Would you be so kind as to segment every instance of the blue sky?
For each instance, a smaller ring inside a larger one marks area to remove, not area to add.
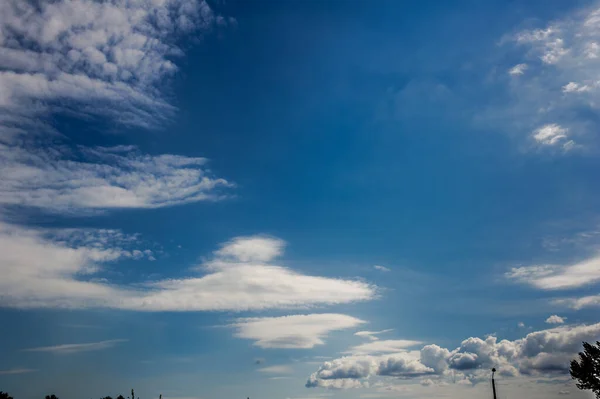
[[[0,389],[20,399],[55,393],[62,399],[126,395],[133,386],[140,397],[191,398],[245,397],[272,399],[472,397],[490,394],[490,368],[498,368],[499,398],[590,397],[573,386],[566,368],[583,341],[600,339],[600,265],[599,148],[600,3],[589,1],[331,1],[271,1],[133,0],[29,2],[13,0],[0,2],[0,314],[5,327],[0,333]]]

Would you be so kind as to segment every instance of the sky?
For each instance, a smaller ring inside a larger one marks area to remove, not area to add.
[[[322,1],[112,0],[0,1],[0,319],[0,389],[19,399],[54,394],[63,399],[127,395],[133,387],[140,398],[190,399],[237,398],[286,399],[450,398],[491,397],[491,367],[496,367],[498,398],[592,398],[575,387],[567,368],[585,341],[600,340],[600,191],[597,175],[600,165],[600,2],[585,0]]]

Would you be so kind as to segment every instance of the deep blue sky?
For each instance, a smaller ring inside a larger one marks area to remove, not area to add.
[[[0,214],[0,272],[8,278],[0,287],[0,315],[6,328],[0,334],[0,388],[19,398],[56,393],[61,399],[125,393],[134,385],[141,397],[189,398],[258,397],[268,399],[333,397],[466,397],[487,394],[488,368],[502,369],[503,396],[551,397],[583,395],[569,382],[564,369],[582,341],[600,337],[596,299],[599,278],[598,96],[596,49],[600,28],[594,25],[594,1],[231,1],[224,3],[169,0],[154,8],[131,1],[41,3],[27,17],[13,0],[0,7],[1,48],[0,95]],[[419,350],[432,343],[447,349],[438,368]],[[516,348],[513,358],[485,339],[491,334]],[[397,340],[419,341],[398,349],[356,349],[359,344],[403,345]],[[474,336],[491,346],[475,350],[462,341]],[[248,318],[261,318],[260,332],[248,333]],[[540,341],[539,353],[528,353],[527,339]],[[209,159],[206,164],[183,164],[196,156]],[[298,325],[286,326],[298,315],[310,315]],[[382,366],[391,359],[402,364],[390,371]],[[204,175],[216,186],[197,186]],[[362,368],[359,376],[345,374],[353,366]],[[303,275],[325,278],[303,284]],[[470,366],[461,365],[466,355],[476,357]],[[394,331],[354,336],[355,331]],[[180,157],[172,164],[163,154]],[[327,377],[332,368],[341,378]]]

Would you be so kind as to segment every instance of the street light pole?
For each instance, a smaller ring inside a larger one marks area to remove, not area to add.
[[[495,399],[497,399],[496,394],[495,382],[494,378],[494,374],[496,371],[496,369],[494,368],[492,368],[492,379],[493,397]]]

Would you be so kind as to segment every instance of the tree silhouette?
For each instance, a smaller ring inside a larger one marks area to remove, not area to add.
[[[13,397],[8,394],[8,393],[0,391],[0,399],[13,399]]]
[[[121,395],[120,395],[115,399],[126,399]]]
[[[52,394],[53,395],[47,395],[46,394],[45,399],[59,399],[56,395]]]
[[[600,341],[597,341],[595,345],[585,342],[583,342],[584,351],[579,353],[579,363],[576,359],[571,361],[570,368],[570,372],[572,379],[577,380],[576,386],[582,390],[592,390],[598,399],[600,399]]]
[[[107,396],[103,398],[101,399],[112,399],[112,397],[111,396]]]

